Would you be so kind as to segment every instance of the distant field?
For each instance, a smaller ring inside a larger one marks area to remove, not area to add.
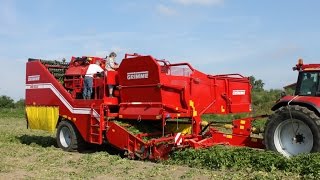
[[[1,117],[0,122],[0,179],[31,179],[35,178],[40,179],[89,179],[93,178],[98,179],[245,179],[298,179],[302,177],[299,173],[280,171],[276,169],[269,172],[257,170],[247,166],[235,168],[228,168],[225,166],[214,168],[216,166],[203,166],[203,164],[196,163],[202,161],[192,161],[201,156],[195,154],[194,159],[187,157],[183,154],[176,154],[173,159],[165,162],[155,163],[144,161],[135,161],[126,159],[116,155],[111,155],[99,148],[91,147],[83,153],[73,152],[75,153],[64,152],[56,146],[54,135],[39,131],[30,130],[26,129],[26,124],[24,118],[18,117],[13,118],[7,117],[5,118]],[[210,162],[223,164],[227,162],[233,162],[222,153],[223,159],[219,162],[214,161]],[[266,161],[262,157],[260,161]],[[313,176],[305,176],[313,178]],[[191,168],[187,166],[196,167]],[[185,154],[187,156],[191,154]]]
[[[25,112],[24,108],[0,108],[0,118],[24,118],[25,116]]]

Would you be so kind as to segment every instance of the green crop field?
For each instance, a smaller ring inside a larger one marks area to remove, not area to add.
[[[3,112],[0,121],[0,179],[66,179],[132,179],[245,179],[299,179],[303,178],[308,179],[318,179],[320,176],[320,155],[316,154],[299,156],[290,160],[274,153],[244,148],[233,148],[220,146],[205,150],[189,150],[174,152],[171,156],[169,160],[155,163],[147,161],[139,161],[129,160],[116,154],[109,154],[108,147],[101,147],[91,146],[83,152],[65,152],[56,147],[56,143],[54,135],[42,131],[28,130],[21,111],[16,112],[11,115],[6,110],[6,117]]]

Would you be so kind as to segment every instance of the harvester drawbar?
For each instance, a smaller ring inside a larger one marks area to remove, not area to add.
[[[36,59],[29,59],[26,66],[26,110],[28,127],[32,129],[39,129],[56,132],[57,143],[63,150],[72,151],[82,148],[86,143],[99,144],[107,143],[124,152],[129,158],[152,159],[165,159],[172,150],[186,148],[207,148],[218,144],[264,148],[261,138],[253,135],[252,122],[258,118],[262,118],[265,116],[244,118],[235,120],[227,127],[231,129],[230,133],[221,132],[210,123],[202,120],[201,116],[205,114],[218,114],[251,113],[251,87],[249,79],[239,74],[208,75],[197,70],[187,63],[179,63],[173,64],[164,60],[158,60],[150,56],[144,56],[136,54],[126,54],[119,67],[116,71],[105,71],[101,74],[95,75],[93,79],[93,93],[90,99],[81,99],[84,85],[84,77],[89,64],[100,63],[101,68],[105,70],[106,59],[96,57],[73,57],[69,63]],[[111,85],[115,86],[113,96],[108,98],[108,88]],[[132,131],[133,127],[136,131]]]

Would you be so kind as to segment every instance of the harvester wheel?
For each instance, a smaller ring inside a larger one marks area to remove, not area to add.
[[[279,108],[274,114],[270,116],[266,126],[264,137],[266,148],[270,150],[278,152],[288,157],[303,153],[318,152],[320,151],[320,118],[312,111],[307,108],[295,105]]]
[[[58,146],[65,151],[75,151],[80,150],[80,148],[83,142],[83,140],[80,134],[73,124],[67,121],[61,121],[58,126],[57,131],[56,137]]]

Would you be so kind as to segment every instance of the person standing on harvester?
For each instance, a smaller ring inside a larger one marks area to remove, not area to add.
[[[119,68],[119,66],[115,61],[116,56],[117,56],[115,52],[111,52],[109,56],[107,57],[106,70],[109,71],[114,71]],[[112,85],[108,85],[109,93],[109,97],[113,97],[113,90],[114,86]]]
[[[93,83],[93,75],[97,73],[100,73],[104,71],[100,66],[100,62],[98,61],[94,64],[90,64],[85,75],[84,82],[83,98],[86,99],[91,99]]]

